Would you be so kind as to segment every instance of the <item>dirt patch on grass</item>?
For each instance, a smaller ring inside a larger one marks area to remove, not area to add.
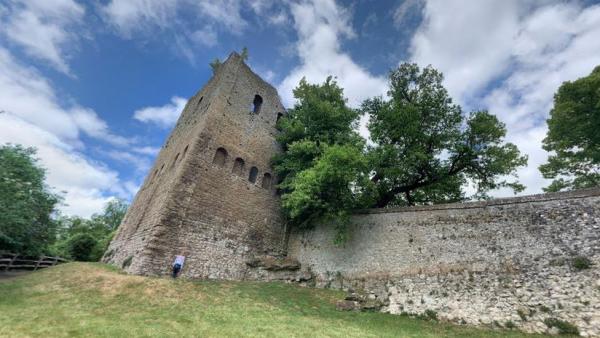
[[[129,275],[93,265],[77,263],[72,263],[64,267],[63,272],[66,277],[63,276],[57,284],[46,284],[36,285],[36,291],[46,292],[53,291],[64,288],[75,289],[79,291],[98,291],[102,297],[143,297],[150,300],[154,299],[179,301],[186,299],[202,300],[204,297],[200,287],[195,287],[193,283],[181,282],[168,278],[148,277]]]

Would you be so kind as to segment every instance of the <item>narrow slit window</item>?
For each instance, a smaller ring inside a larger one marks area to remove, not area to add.
[[[263,176],[261,187],[265,189],[269,189],[271,188],[272,178],[271,174],[267,173],[266,172]]]
[[[259,114],[262,106],[263,100],[261,96],[259,95],[255,95],[253,102],[253,108],[252,112],[255,114]]]
[[[180,154],[178,153],[177,153],[172,164],[172,166],[173,168],[176,164],[178,160]]]
[[[185,145],[187,146],[185,147],[183,153],[182,158],[185,157],[186,154],[188,150],[189,145]]]
[[[252,167],[250,170],[249,174],[249,178],[248,179],[251,183],[255,183],[257,179],[258,174],[258,170],[257,167]]]
[[[234,165],[232,170],[232,174],[233,173],[240,176],[243,174],[245,165],[244,160],[240,158],[236,158],[235,162],[234,160]]]
[[[227,158],[227,151],[223,148],[218,148],[213,159],[213,164],[215,164],[221,167],[222,167],[225,165]]]

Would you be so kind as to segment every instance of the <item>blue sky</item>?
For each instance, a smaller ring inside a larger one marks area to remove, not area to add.
[[[356,106],[365,98],[386,93],[386,73],[403,61],[431,64],[446,74],[445,84],[454,98],[466,110],[487,109],[505,122],[509,131],[507,138],[530,156],[529,167],[519,170],[520,180],[529,187],[524,193],[539,193],[547,183],[536,169],[548,156],[540,147],[546,131],[545,120],[552,105],[552,96],[562,82],[587,75],[600,61],[600,5],[594,1],[508,0],[397,0],[311,1],[239,0],[210,1],[206,0],[1,0],[0,8],[0,141],[35,146],[42,164],[48,170],[48,184],[65,195],[64,213],[85,216],[98,211],[112,197],[131,199],[135,194],[155,156],[188,98],[208,80],[211,74],[209,63],[214,58],[225,58],[231,51],[249,47],[251,67],[277,88],[286,106],[293,106],[292,89],[304,75],[311,82],[322,81],[328,75],[336,75],[352,106]],[[495,196],[510,196],[510,191],[496,191]]]

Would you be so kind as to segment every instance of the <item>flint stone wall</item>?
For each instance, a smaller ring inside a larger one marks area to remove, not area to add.
[[[303,269],[311,271],[318,286],[362,290],[385,304],[383,310],[394,314],[407,313],[422,314],[427,310],[436,311],[439,318],[465,324],[506,326],[509,321],[528,332],[555,332],[557,328],[549,328],[543,321],[548,318],[556,318],[576,325],[583,336],[600,336],[600,188],[572,192],[529,196],[470,203],[404,208],[367,210],[352,217],[349,241],[339,248],[332,243],[336,232],[330,227],[320,226],[309,232],[292,232],[288,246],[288,255],[300,262]],[[589,269],[578,270],[574,261],[588,258],[592,264]]]

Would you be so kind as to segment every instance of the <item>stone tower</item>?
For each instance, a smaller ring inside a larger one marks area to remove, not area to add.
[[[279,201],[275,188],[275,179],[269,161],[280,149],[275,139],[277,119],[285,113],[276,90],[254,73],[237,53],[232,53],[203,88],[188,101],[175,127],[165,143],[102,260],[123,268],[132,274],[157,275],[169,273],[174,255],[186,255],[186,260],[182,275],[196,278],[243,279],[248,277],[247,259],[259,255],[279,255],[283,251],[285,232],[280,218]]]

